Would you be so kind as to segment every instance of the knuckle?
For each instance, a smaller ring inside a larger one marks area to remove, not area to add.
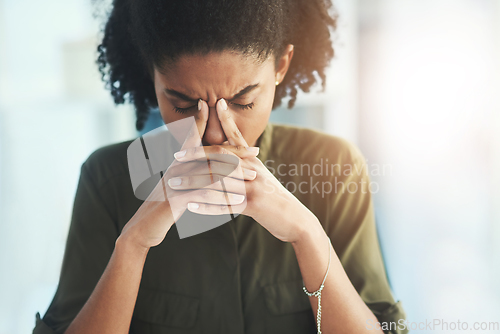
[[[216,154],[222,154],[223,148],[220,146],[216,146],[213,148],[213,152]]]
[[[211,196],[211,191],[207,189],[205,189],[201,191],[201,194],[200,194],[203,199],[209,199]]]
[[[232,133],[234,137],[241,137],[242,135],[239,129],[237,128],[233,130]]]
[[[205,209],[204,211],[208,213],[213,213],[215,210],[214,211],[215,207],[216,206],[209,204],[205,204]]]
[[[227,149],[224,148],[220,146],[217,147],[217,152],[215,153],[222,154],[227,154]]]

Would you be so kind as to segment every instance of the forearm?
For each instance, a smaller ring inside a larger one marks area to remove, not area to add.
[[[147,248],[141,247],[129,241],[124,237],[119,237],[116,242],[114,251],[106,268],[90,297],[77,316],[66,331],[65,334],[81,333],[111,333],[116,334],[129,332],[129,327],[137,296],[139,286],[146,257],[148,252]]]
[[[331,251],[331,265],[321,295],[321,329],[324,334],[337,333],[384,333],[380,331],[366,330],[366,323],[369,318],[375,323],[379,321],[363,301],[348,278],[338,257],[333,248],[329,243],[327,235],[318,220],[312,215],[307,221],[308,228],[301,234],[302,238],[291,244],[293,245],[306,289],[310,292],[318,290],[324,278],[328,265],[329,255],[328,251]],[[309,297],[315,318],[317,314],[318,302],[317,297]]]

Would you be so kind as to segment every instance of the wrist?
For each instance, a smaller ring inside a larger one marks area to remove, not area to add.
[[[281,206],[280,212],[286,213],[284,217],[286,221],[290,223],[294,232],[289,242],[294,246],[307,240],[310,240],[322,233],[324,233],[324,229],[316,216],[298,199],[294,195],[290,193],[285,200],[285,204]]]
[[[115,250],[119,252],[123,252],[129,254],[135,254],[139,256],[146,256],[148,252],[150,247],[145,246],[138,242],[138,240],[131,235],[126,233],[122,233],[115,241]]]
[[[322,234],[326,234],[321,224],[315,215],[308,210],[303,215],[295,216],[295,220],[297,223],[296,234],[296,238],[291,242],[294,247],[301,245],[308,242],[313,242],[319,238]]]

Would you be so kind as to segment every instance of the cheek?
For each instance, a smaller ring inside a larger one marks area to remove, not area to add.
[[[262,99],[260,103],[253,109],[237,113],[234,113],[235,122],[238,127],[243,135],[245,139],[248,143],[256,141],[261,134],[264,130],[269,120],[272,109],[274,95],[273,93],[272,98]]]

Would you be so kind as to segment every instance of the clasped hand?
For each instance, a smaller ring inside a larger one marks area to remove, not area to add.
[[[187,210],[201,215],[242,214],[250,216],[277,238],[285,242],[293,242],[298,240],[305,229],[305,222],[316,217],[282,185],[257,157],[259,151],[259,147],[249,147],[238,128],[224,99],[220,99],[216,105],[216,111],[227,141],[221,145],[199,146],[206,128],[209,111],[208,105],[204,100],[199,100],[199,111],[195,116],[196,126],[187,137],[180,151],[174,154],[175,159],[146,201],[129,223],[133,226],[139,224],[134,230],[142,230],[141,244],[148,248],[160,243],[170,227]],[[166,211],[162,211],[160,203],[165,207],[164,202],[155,202],[154,198],[161,198],[166,193],[168,198],[169,222],[165,223]],[[163,218],[163,223],[158,221]]]

